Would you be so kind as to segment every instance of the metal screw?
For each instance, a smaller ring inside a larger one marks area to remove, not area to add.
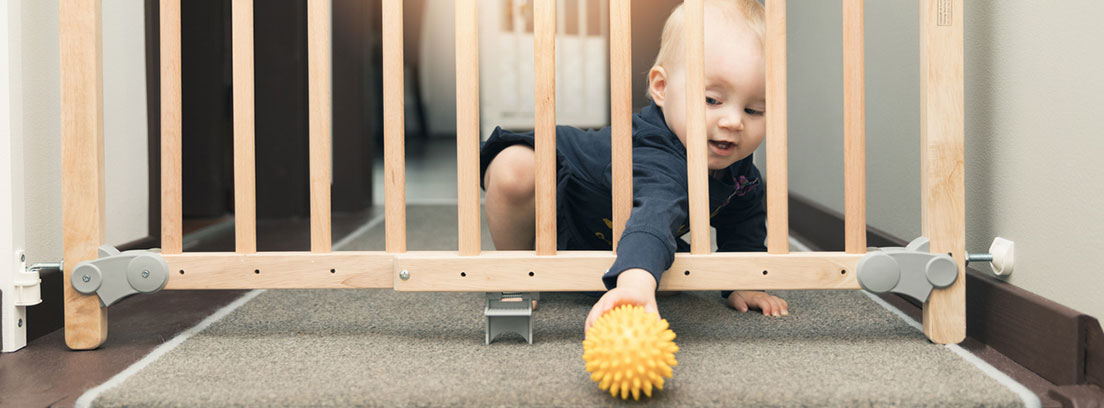
[[[143,273],[142,271],[141,275],[143,278],[148,278],[150,274],[150,271],[148,270],[143,270]]]
[[[409,272],[406,270],[402,270],[399,275],[402,280],[408,280],[410,276]]]
[[[23,321],[22,319],[18,319],[17,326],[18,327],[22,327],[23,325]]]
[[[86,274],[87,275],[83,275],[82,280],[82,281],[86,283],[90,281],[90,276]]]

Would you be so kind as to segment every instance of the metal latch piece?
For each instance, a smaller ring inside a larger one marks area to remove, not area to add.
[[[857,265],[857,278],[862,288],[874,293],[882,293],[891,292],[906,295],[922,302],[926,302],[933,288],[945,288],[950,286],[958,279],[958,265],[949,254],[930,254],[930,241],[924,236],[915,239],[904,248],[898,247],[874,248],[860,259]]]
[[[99,247],[99,259],[78,263],[71,276],[72,285],[80,293],[90,295],[94,293],[98,295],[104,308],[109,306],[128,296],[138,293],[154,293],[164,288],[168,280],[168,264],[159,253],[142,250],[136,250],[121,252],[109,245]]]

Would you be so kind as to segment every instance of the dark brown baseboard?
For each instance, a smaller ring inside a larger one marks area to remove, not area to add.
[[[1104,399],[1104,338],[1099,321],[1094,318],[968,267],[966,275],[967,319],[967,336],[991,348],[1055,385],[1049,392],[1050,398],[1071,406],[1097,406],[1087,404]],[[789,200],[790,225],[793,235],[802,238],[817,250],[840,251],[844,249],[844,224],[842,214],[791,192]],[[873,247],[904,246],[908,241],[868,226],[867,235],[868,245]],[[918,309],[921,305],[914,300],[900,297]]]

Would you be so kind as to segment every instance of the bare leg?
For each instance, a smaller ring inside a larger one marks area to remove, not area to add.
[[[535,248],[535,210],[534,177],[535,155],[533,149],[525,145],[513,145],[500,152],[489,164],[484,179],[486,189],[485,200],[486,218],[496,250],[531,250]],[[535,311],[538,302],[534,299],[532,305]]]
[[[484,179],[486,189],[485,206],[487,221],[495,248],[499,250],[532,250],[535,246],[535,220],[534,171],[535,155],[533,149],[525,145],[513,145],[501,151],[488,166]]]

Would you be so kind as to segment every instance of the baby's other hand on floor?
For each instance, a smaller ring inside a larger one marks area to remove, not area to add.
[[[746,312],[750,309],[760,309],[765,316],[788,316],[788,304],[785,300],[762,291],[738,291],[731,292],[727,300],[729,306],[742,312]]]

